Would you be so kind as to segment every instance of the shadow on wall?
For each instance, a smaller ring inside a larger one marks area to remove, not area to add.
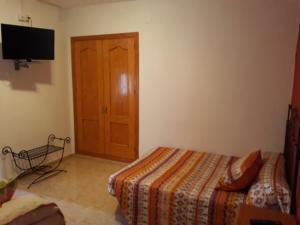
[[[37,91],[37,84],[52,84],[51,75],[51,61],[44,61],[40,62],[38,61],[34,61],[28,64],[30,68],[22,68],[19,70],[15,70],[13,60],[4,60],[2,54],[2,43],[0,43],[0,81],[6,81],[11,88],[15,90],[33,91]]]

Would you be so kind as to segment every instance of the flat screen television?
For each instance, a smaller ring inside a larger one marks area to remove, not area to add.
[[[34,60],[54,60],[54,30],[37,28],[28,27],[15,25],[1,24],[2,47],[2,51],[3,59],[21,60],[24,59],[29,61]]]

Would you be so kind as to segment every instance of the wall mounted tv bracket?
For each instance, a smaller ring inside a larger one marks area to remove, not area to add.
[[[29,68],[28,62],[31,62],[31,59],[26,59],[26,61],[19,60],[15,60],[14,63],[15,70],[19,70],[23,67],[24,68]],[[30,23],[31,28],[32,26],[32,18],[28,15],[19,15],[18,20],[21,22],[26,23]]]
[[[29,68],[28,62],[32,62],[30,61],[32,60],[28,59],[25,61],[19,60],[15,60],[14,63],[15,70],[19,70],[23,67],[24,68]]]

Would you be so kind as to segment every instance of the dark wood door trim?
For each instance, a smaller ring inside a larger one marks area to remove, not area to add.
[[[128,38],[135,38],[138,42],[139,37],[139,33],[137,32],[131,32],[129,33],[121,33],[111,34],[95,35],[81,36],[71,37],[71,41],[75,41],[92,40],[104,40],[111,39]]]
[[[77,110],[76,99],[76,85],[75,64],[74,66],[75,58],[75,51],[74,47],[76,41],[93,40],[105,40],[109,39],[128,38],[134,38],[135,42],[135,64],[136,72],[135,79],[136,77],[135,84],[135,97],[136,105],[135,109],[136,121],[135,144],[134,148],[135,154],[135,159],[139,158],[139,32],[131,32],[129,33],[121,33],[111,34],[97,35],[83,36],[71,37],[71,48],[72,72],[73,94],[73,101],[74,121],[75,143],[75,153],[82,154],[77,147],[78,147],[78,129],[76,119],[77,119],[76,108]],[[114,160],[123,161],[128,162],[128,159],[116,157],[106,156],[102,154],[92,154],[93,156],[97,156]]]

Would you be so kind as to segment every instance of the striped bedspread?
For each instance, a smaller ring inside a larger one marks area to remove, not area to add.
[[[234,225],[239,204],[245,202],[245,194],[236,192],[232,192],[216,191],[215,188],[219,179],[227,164],[234,160],[234,157],[179,149],[160,147],[143,158],[131,164],[120,171],[112,175],[109,180],[109,192],[117,198],[121,208],[130,225],[166,225],[170,224],[179,225],[192,225],[196,224],[205,225]]]

